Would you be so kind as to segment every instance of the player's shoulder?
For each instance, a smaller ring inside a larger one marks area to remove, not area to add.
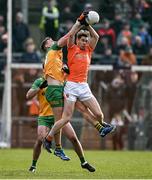
[[[70,45],[72,46],[68,46],[68,49],[69,51],[74,49],[75,50],[79,47],[75,44]]]
[[[56,50],[57,51],[62,49],[63,48],[59,46],[58,43],[59,42],[54,42],[54,43],[49,49],[48,47],[48,52],[51,50]]]
[[[93,48],[88,44],[86,47],[86,49],[87,51],[92,52],[93,50]]]

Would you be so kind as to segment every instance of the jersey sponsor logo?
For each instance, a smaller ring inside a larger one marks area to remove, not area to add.
[[[84,59],[88,59],[89,58],[88,54],[77,54],[76,53],[75,58],[83,60]]]

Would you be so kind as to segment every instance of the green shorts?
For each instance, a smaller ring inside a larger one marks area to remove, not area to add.
[[[55,122],[54,117],[53,115],[51,116],[39,116],[38,119],[38,126],[45,126],[50,128],[51,129],[54,124],[54,120]]]
[[[51,106],[52,107],[63,107],[64,105],[64,100],[63,93],[64,87],[60,85],[61,86],[57,85],[48,85],[48,86],[45,92],[45,96],[47,100]]]

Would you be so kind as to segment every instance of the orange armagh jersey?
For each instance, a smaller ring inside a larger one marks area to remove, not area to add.
[[[53,113],[52,108],[51,108],[49,103],[47,101],[45,97],[45,89],[40,89],[37,95],[37,99],[39,103],[39,117],[42,116],[48,116],[53,115]],[[41,84],[44,80],[43,78],[40,78],[36,79],[32,85],[33,86],[30,88],[35,89],[39,88],[39,84]]]
[[[77,45],[74,45],[68,48],[68,64],[70,71],[70,73],[68,77],[67,78],[68,81],[77,82],[87,82],[87,78],[90,62],[91,64],[91,57],[93,49],[89,46],[88,47],[87,45],[85,50],[81,50]]]
[[[47,51],[44,67],[44,74],[45,78],[48,76],[54,78],[55,80],[59,80],[61,82],[65,81],[64,80],[64,76],[62,70],[62,64],[63,66],[62,59],[63,55],[62,50],[57,44],[58,43],[56,43],[51,46],[53,47],[48,48],[48,53]]]

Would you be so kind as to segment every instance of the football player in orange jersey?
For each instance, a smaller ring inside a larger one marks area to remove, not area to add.
[[[64,109],[61,120],[55,123],[50,132],[47,136],[43,143],[46,150],[49,150],[50,146],[50,144],[55,133],[59,131],[62,127],[72,119],[72,117],[75,105],[77,99],[83,103],[93,114],[95,117],[94,121],[91,121],[92,125],[99,131],[101,137],[105,136],[109,133],[113,131],[114,131],[115,127],[111,125],[108,124],[104,125],[103,118],[103,114],[99,105],[96,99],[93,95],[88,85],[87,80],[88,72],[91,61],[91,59],[92,53],[95,48],[98,41],[99,37],[95,30],[89,25],[86,27],[87,31],[81,30],[80,31],[80,32],[75,31],[70,34],[68,41],[68,64],[70,72],[69,76],[68,76],[66,84],[64,88],[64,92],[66,97],[64,103]],[[75,37],[76,33],[77,33],[76,43],[75,45]],[[85,15],[84,18],[85,20]]]

